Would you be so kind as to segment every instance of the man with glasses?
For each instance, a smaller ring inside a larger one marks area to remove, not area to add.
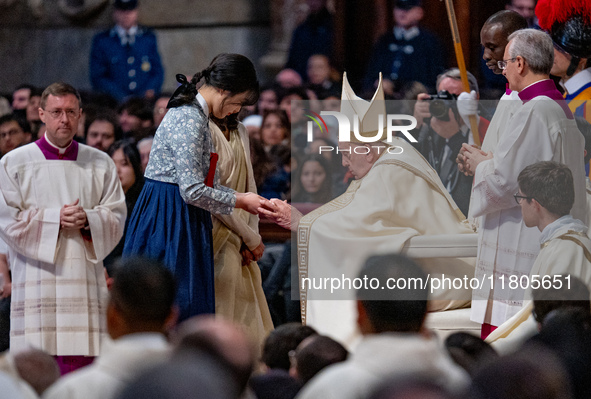
[[[469,213],[480,218],[479,245],[475,277],[490,282],[489,276],[495,275],[494,284],[487,284],[473,292],[471,319],[483,324],[483,337],[512,316],[521,308],[524,292],[522,288],[512,289],[501,286],[500,280],[529,274],[539,250],[539,232],[526,227],[513,196],[517,189],[517,175],[524,167],[541,160],[552,160],[566,164],[574,175],[575,193],[572,215],[581,220],[586,220],[585,197],[585,177],[583,160],[584,140],[568,107],[549,76],[552,65],[554,51],[551,39],[546,33],[531,28],[513,32],[505,49],[504,59],[498,63],[509,83],[509,88],[517,92],[522,103],[506,124],[506,131],[500,136],[496,150],[485,152],[464,144],[466,166],[475,176]]]
[[[107,290],[102,261],[116,245],[122,236],[126,213],[125,199],[114,163],[107,154],[74,141],[81,113],[80,96],[74,87],[62,83],[54,83],[43,91],[39,112],[46,129],[40,139],[10,152],[0,160],[0,237],[8,244],[12,270],[11,349],[18,350],[32,345],[58,357],[62,373],[88,363],[100,353],[101,341],[105,333],[105,305]]]
[[[579,278],[587,287],[591,287],[591,241],[587,235],[587,227],[582,221],[575,219],[569,214],[575,200],[575,187],[571,170],[566,165],[548,161],[528,165],[518,176],[519,191],[513,195],[522,212],[524,224],[541,232],[539,243],[541,250],[528,276],[529,285],[535,289],[535,279],[544,284],[540,288],[554,288],[559,289],[557,281],[562,280],[563,285],[571,284],[571,295],[575,293],[575,281],[563,280],[568,274],[573,278]],[[506,322],[496,331],[492,333],[487,341],[498,341],[496,348],[505,351],[516,347],[529,336],[536,332],[535,323],[530,315],[532,310],[531,303],[525,303],[523,308],[517,315]],[[571,300],[589,300],[588,290],[585,298],[571,296]]]

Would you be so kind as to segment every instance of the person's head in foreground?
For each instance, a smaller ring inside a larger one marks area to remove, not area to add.
[[[393,290],[371,289],[371,284],[363,286],[356,292],[358,316],[357,323],[362,334],[366,335],[387,332],[402,332],[417,333],[421,331],[426,316],[428,295],[427,284],[407,285],[403,288]],[[427,279],[426,273],[414,262],[403,256],[394,254],[370,256],[359,273],[359,278],[378,281],[381,287],[390,279],[398,280],[402,279],[408,281],[412,279],[423,282]]]
[[[123,336],[134,333],[151,332],[165,333],[170,326],[174,325],[177,315],[174,305],[176,286],[172,273],[158,261],[141,257],[121,258],[116,264],[113,283],[110,292],[110,297],[107,309],[107,329],[111,339],[117,339]]]
[[[569,214],[574,203],[575,193],[572,171],[565,165],[550,161],[543,161],[528,166],[521,171],[518,178],[519,191],[514,196],[521,209],[524,223],[528,227],[538,227],[541,232],[545,226],[561,217]]]
[[[254,350],[252,344],[240,326],[228,321],[209,315],[201,315],[187,319],[179,325],[173,341],[175,346],[173,359],[189,359],[195,354],[204,353],[213,357],[228,370],[236,384],[238,393],[242,393],[246,387],[254,367]]]

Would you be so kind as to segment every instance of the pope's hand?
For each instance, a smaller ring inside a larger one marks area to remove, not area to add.
[[[259,209],[258,207],[259,214],[264,216],[271,220],[275,223],[284,228],[289,230],[296,231],[300,220],[303,215],[285,201],[282,201],[278,199],[272,199],[270,200],[261,200]]]

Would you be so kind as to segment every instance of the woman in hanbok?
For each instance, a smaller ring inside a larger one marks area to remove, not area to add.
[[[252,193],[240,193],[220,185],[216,167],[218,157],[214,149],[208,121],[210,114],[219,118],[238,113],[243,105],[257,103],[259,86],[253,64],[248,58],[237,54],[219,54],[204,71],[196,73],[189,82],[184,75],[176,75],[180,85],[168,104],[169,111],[165,116],[155,135],[145,176],[145,184],[130,219],[124,249],[123,256],[142,255],[160,260],[174,273],[177,283],[177,304],[180,310],[179,321],[198,314],[215,313],[213,255],[211,214],[231,214],[236,207],[255,214],[262,198]],[[204,84],[197,90],[197,84],[204,78]]]
[[[262,286],[260,270],[256,262],[263,255],[264,247],[258,228],[258,216],[250,214],[242,210],[236,210],[230,215],[213,215],[213,238],[216,304],[216,315],[241,324],[253,342],[257,343],[261,350],[264,340],[272,329],[273,325]],[[222,120],[211,118],[210,127],[216,152],[219,156],[218,169],[221,184],[238,192],[256,192],[256,188],[250,156],[249,137],[246,128],[238,122],[236,116],[232,115]]]

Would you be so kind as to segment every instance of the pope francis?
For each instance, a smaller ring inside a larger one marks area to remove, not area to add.
[[[355,95],[344,74],[341,111],[351,122],[356,115],[359,119],[358,130],[361,138],[375,137],[375,142],[360,142],[353,133],[351,142],[339,142],[338,149],[342,155],[342,162],[355,178],[344,194],[303,217],[286,203],[276,199],[265,201],[259,211],[280,225],[297,232],[297,247],[302,321],[318,330],[350,346],[354,345],[359,335],[355,328],[354,288],[360,267],[369,255],[387,252],[400,252],[409,238],[420,235],[469,234],[473,232],[455,203],[428,162],[405,140],[395,137],[388,142],[384,123],[378,123],[386,114],[381,75],[378,88],[371,101],[365,101]],[[463,259],[453,258],[434,261],[418,260],[430,276],[441,275],[472,278],[474,271],[473,264]],[[453,293],[440,291],[430,298],[447,300],[431,304],[431,310],[439,310],[469,305],[469,289],[462,293],[452,289]],[[378,289],[386,289],[386,282],[380,282]]]

